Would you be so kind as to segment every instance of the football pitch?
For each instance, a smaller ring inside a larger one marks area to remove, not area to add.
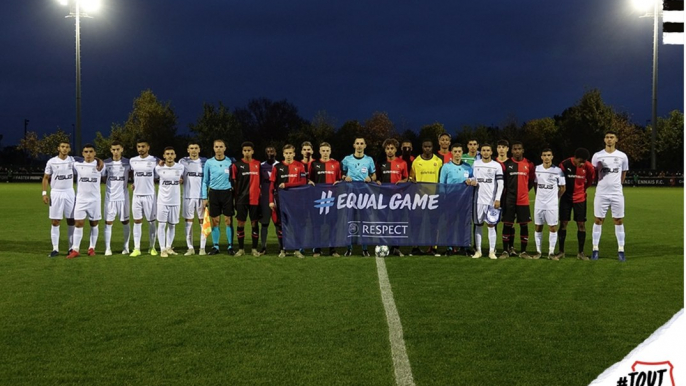
[[[120,255],[121,225],[115,222],[113,236],[114,256],[104,257],[104,222],[100,223],[97,256],[66,260],[66,223],[62,224],[61,256],[50,260],[50,227],[38,184],[1,184],[0,201],[0,385],[82,384],[87,385],[258,385],[395,385],[394,365],[375,258],[350,257],[278,258],[275,237],[269,243],[270,256],[176,256],[165,258],[145,254],[136,258]],[[683,188],[626,188],[626,263],[617,262],[614,226],[609,218],[604,224],[599,261],[582,261],[568,257],[560,261],[453,257],[391,257],[384,259],[402,327],[415,385],[585,385],[632,350],[683,307],[684,253]],[[566,251],[576,251],[576,226],[569,224]],[[175,250],[186,251],[182,225],[177,226]],[[143,226],[142,252],[147,251],[147,225]],[[589,220],[586,253],[591,254],[591,224]],[[88,224],[81,247],[88,243]],[[529,251],[534,250],[532,225]],[[200,228],[195,224],[196,248]],[[547,251],[547,228],[543,245]]]

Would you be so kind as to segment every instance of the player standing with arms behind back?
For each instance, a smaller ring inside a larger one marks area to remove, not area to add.
[[[180,189],[181,182],[184,172],[184,166],[175,162],[176,155],[173,147],[165,147],[163,156],[164,160],[164,165],[157,165],[155,169],[156,173],[159,177],[159,186],[157,200],[158,239],[160,246],[160,257],[166,257],[169,255],[176,255],[172,248],[175,234],[175,226],[179,223],[180,213],[181,196]]]
[[[589,161],[590,155],[587,149],[583,148],[578,148],[575,152],[574,156],[567,159],[560,163],[560,168],[565,176],[566,180],[566,189],[560,200],[560,218],[561,226],[559,232],[559,250],[561,258],[565,256],[565,242],[568,222],[572,219],[572,209],[574,212],[574,220],[577,224],[577,229],[578,251],[577,258],[586,261],[590,259],[584,254],[584,248],[586,237],[586,227],[585,229],[587,206],[587,198],[586,189],[592,185],[595,178],[595,170]]]
[[[75,161],[73,157],[69,156],[71,149],[69,142],[60,142],[58,145],[58,155],[52,158],[47,162],[42,182],[42,199],[45,204],[49,206],[49,218],[51,221],[51,238],[53,251],[49,254],[49,258],[59,256],[60,223],[63,217],[67,219],[68,229],[68,249],[70,249],[73,242],[74,222],[74,205],[75,201],[74,182],[74,171],[73,166]],[[48,183],[50,187],[50,191],[48,196]]]
[[[203,172],[202,195],[204,206],[209,205],[209,213],[212,223],[212,233],[213,249],[207,254],[216,256],[219,252],[220,229],[219,231],[220,216],[224,214],[226,236],[228,241],[228,255],[235,255],[232,245],[233,236],[231,227],[232,217],[234,213],[233,191],[230,179],[232,161],[225,156],[226,146],[224,140],[218,139],[213,142],[214,157],[206,161]]]
[[[254,144],[251,142],[243,142],[241,146],[243,158],[235,162],[232,166],[232,175],[236,193],[236,197],[235,201],[236,207],[237,232],[239,248],[235,256],[240,256],[244,255],[245,224],[249,215],[251,221],[252,255],[257,257],[261,255],[258,250],[259,234],[259,228],[258,224],[260,205],[259,207],[260,191],[260,162],[252,158],[254,151]]]
[[[514,236],[514,228],[515,219],[520,226],[520,238],[521,250],[520,257],[526,259],[531,259],[531,257],[526,251],[528,244],[528,224],[531,220],[529,197],[529,192],[534,185],[535,175],[535,166],[530,161],[523,157],[524,149],[522,142],[515,140],[512,144],[512,158],[505,162],[504,178],[507,191],[504,198],[506,202],[505,208],[503,212],[503,221],[505,225],[503,228],[503,239],[504,249],[501,259],[515,254],[514,249],[514,238],[508,236]]]
[[[623,182],[629,169],[628,158],[625,153],[616,149],[618,138],[616,132],[608,131],[604,136],[605,148],[593,155],[591,164],[596,168],[598,180],[594,202],[594,210],[595,220],[593,228],[593,245],[592,260],[597,260],[599,256],[599,245],[603,223],[609,207],[612,212],[618,246],[618,258],[620,262],[625,262],[625,234],[623,222],[624,210]]]
[[[130,228],[129,219],[130,213],[128,181],[130,173],[130,164],[128,159],[122,157],[123,147],[119,141],[113,141],[110,148],[113,157],[104,161],[105,166],[102,172],[103,179],[106,183],[105,204],[104,208],[105,214],[105,245],[106,247],[105,256],[112,256],[111,246],[112,224],[118,214],[123,227],[124,243],[122,254],[129,254]]]
[[[98,223],[101,218],[101,195],[100,191],[101,171],[97,170],[98,163],[95,159],[95,147],[89,143],[83,146],[83,161],[75,161],[74,168],[77,178],[77,191],[74,210],[75,228],[72,249],[66,258],[71,259],[79,256],[80,245],[83,235],[83,228],[85,223],[85,219],[88,218],[91,227],[90,240],[88,252],[88,256],[94,256],[99,232],[98,227]]]
[[[185,221],[185,231],[187,246],[186,256],[193,255],[195,252],[193,244],[193,221],[197,213],[198,221],[202,228],[204,213],[204,207],[202,199],[202,187],[203,171],[204,165],[207,159],[199,156],[200,152],[200,147],[198,143],[190,142],[187,148],[188,156],[181,159],[179,163],[184,166],[183,185],[183,203],[182,208]],[[200,236],[199,255],[205,255],[206,237],[201,231]]]
[[[267,146],[265,149],[266,160],[260,164],[260,222],[262,227],[261,230],[261,246],[260,255],[266,254],[266,246],[270,220],[276,225],[275,211],[274,213],[269,206],[270,194],[271,175],[274,169],[274,165],[278,163],[276,159],[276,149],[272,146]]]
[[[496,228],[497,220],[491,223],[486,221],[490,210],[499,210],[500,206],[500,198],[502,195],[504,183],[502,166],[498,162],[491,160],[492,152],[492,147],[488,144],[483,144],[481,148],[481,158],[474,161],[473,170],[474,179],[469,180],[468,184],[478,187],[476,203],[476,209],[474,213],[475,235],[475,242],[476,250],[472,258],[479,258],[482,256],[481,247],[483,224],[487,224],[489,247],[489,252],[488,257],[491,259],[497,259],[495,248],[497,240]]]
[[[537,259],[541,257],[542,232],[544,223],[549,226],[549,248],[548,259],[557,261],[560,257],[554,253],[557,240],[557,229],[559,210],[558,201],[560,196],[564,193],[566,181],[560,168],[552,165],[553,154],[551,149],[547,148],[542,150],[541,158],[543,163],[535,168],[535,188],[536,194],[534,210],[535,238],[535,243],[537,252],[532,259]]]
[[[129,256],[134,257],[141,256],[140,246],[142,234],[142,223],[144,215],[149,223],[149,253],[154,256],[158,252],[154,249],[156,237],[156,228],[154,222],[156,218],[156,204],[154,180],[156,176],[154,171],[158,161],[156,157],[149,155],[150,146],[147,140],[138,140],[136,145],[139,156],[131,158],[129,162],[134,176],[133,185],[132,213],[134,221],[133,233],[134,241],[134,250]]]

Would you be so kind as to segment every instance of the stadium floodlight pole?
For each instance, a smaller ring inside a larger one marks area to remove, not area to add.
[[[647,10],[649,6],[652,6],[653,10],[652,14],[648,13],[644,14],[641,18],[648,17],[653,17],[653,50],[652,73],[652,115],[651,119],[652,123],[651,138],[651,170],[656,170],[656,156],[657,120],[657,93],[658,71],[658,20],[660,13],[660,7],[662,3],[662,0],[633,0],[634,7],[642,11]]]
[[[75,142],[76,149],[81,149],[81,76],[80,43],[80,18],[91,18],[82,8],[85,8],[90,11],[95,11],[99,6],[99,0],[57,0],[63,5],[70,5],[70,14],[65,17],[68,18],[75,18],[75,35],[76,57],[76,119]]]

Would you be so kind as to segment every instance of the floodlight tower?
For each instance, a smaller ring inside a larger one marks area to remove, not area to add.
[[[652,14],[647,13],[640,17],[653,17],[653,46],[652,79],[652,112],[651,151],[651,170],[656,170],[656,148],[657,118],[657,92],[658,70],[658,20],[660,12],[661,0],[632,0],[634,7],[640,11],[646,12],[652,7],[653,11]]]
[[[80,18],[90,18],[89,13],[97,11],[100,6],[100,0],[58,0],[60,4],[70,7],[70,13],[65,18],[74,18],[75,22],[75,35],[76,57],[76,110],[75,151],[77,155],[81,148],[81,73],[80,50]]]

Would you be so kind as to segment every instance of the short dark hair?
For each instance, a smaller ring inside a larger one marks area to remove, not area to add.
[[[612,129],[605,131],[605,135],[612,134],[616,136],[617,138],[618,136],[618,135],[616,131]]]
[[[504,139],[501,139],[497,141],[497,146],[502,146],[509,147],[509,143],[508,141]]]
[[[221,142],[226,148],[226,144],[224,140],[222,139],[215,139],[213,142],[213,146],[214,144],[214,143],[219,142]]]
[[[523,149],[524,147],[523,142],[522,142],[518,140],[512,142],[512,147],[516,146],[514,145],[518,145],[522,146]]]
[[[438,137],[439,139],[444,136],[449,136],[447,137],[452,138],[450,134],[446,132],[441,133]]]
[[[365,143],[366,145],[366,141],[365,137],[361,136],[356,136],[354,140],[355,143],[358,139],[362,139]]]
[[[195,140],[191,140],[193,141],[189,141],[187,145],[189,148],[192,145],[198,145],[198,147],[201,147],[199,142]]]
[[[149,141],[146,139],[140,139],[140,138],[136,140],[136,144],[144,143],[148,145],[149,145]]]
[[[87,148],[93,148],[95,151],[95,149],[94,145],[90,143],[85,143],[87,144],[83,145],[82,150],[86,149]]]
[[[585,148],[578,148],[575,150],[574,157],[577,158],[587,160],[590,158],[590,154],[588,150]]]
[[[464,150],[463,144],[455,142],[457,143],[453,143],[450,148],[451,150],[457,147],[462,148]]]
[[[170,146],[168,146],[164,148],[164,152],[168,151],[169,150],[174,151],[175,153],[175,151],[174,147]]]
[[[121,146],[123,147],[121,143],[122,142],[120,142],[116,140],[111,142],[110,147],[115,146]]]
[[[491,151],[493,150],[491,145],[488,143],[484,143],[482,144],[481,145],[481,149],[483,149],[484,147],[488,147],[492,150]]]
[[[433,146],[433,140],[429,139],[430,138],[426,138],[422,140],[422,145],[427,142],[430,142]]]
[[[382,147],[385,149],[387,146],[392,145],[397,149],[399,149],[399,144],[397,140],[393,138],[388,138],[383,142]]]
[[[552,149],[548,147],[547,147],[543,149],[542,149],[541,153],[549,152],[553,153]]]
[[[249,141],[246,141],[241,144],[241,149],[243,149],[245,147],[249,147],[253,149],[254,151],[254,145],[253,143]]]

